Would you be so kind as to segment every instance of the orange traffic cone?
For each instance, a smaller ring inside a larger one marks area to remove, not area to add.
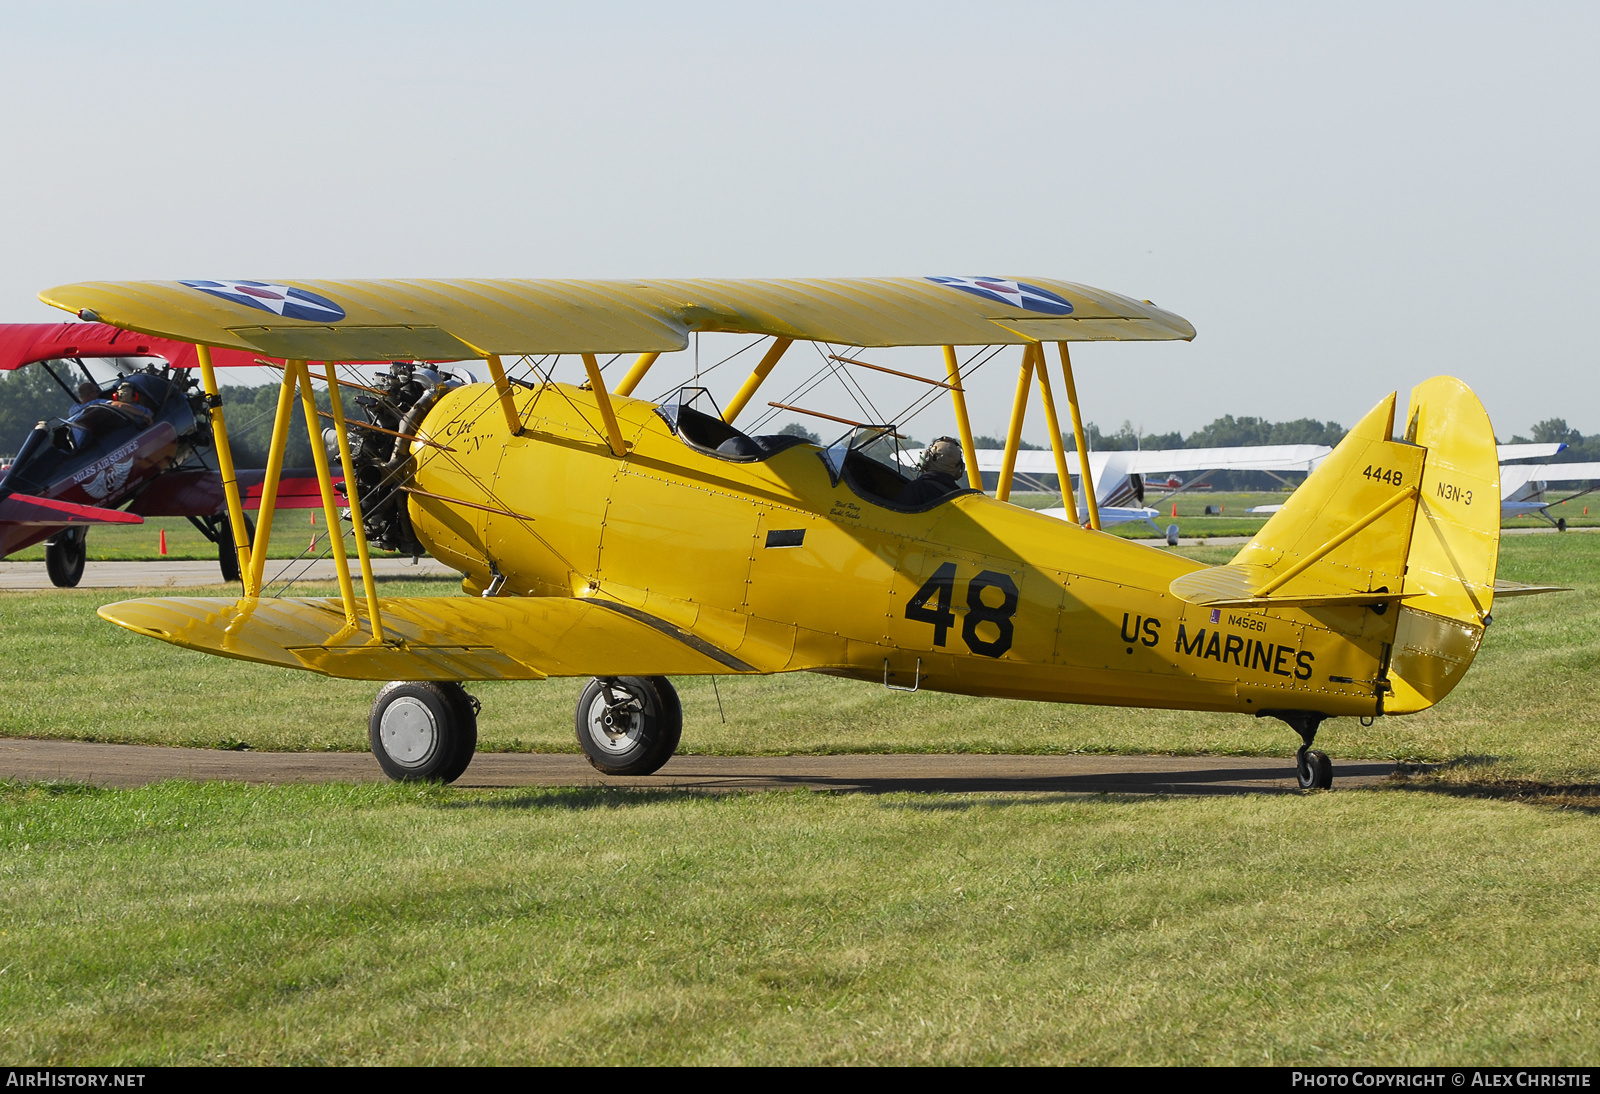
[[[168,550],[166,536],[164,528],[160,530],[159,541],[159,555],[163,557],[168,556]]]
[[[315,551],[317,538],[313,533],[308,550],[309,551]]]
[[[315,527],[315,509],[310,512],[310,522],[311,526]]]
[[[1175,501],[1172,505],[1171,515],[1172,519],[1177,517],[1177,506]]]

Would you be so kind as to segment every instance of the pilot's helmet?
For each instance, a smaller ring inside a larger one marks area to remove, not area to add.
[[[930,442],[924,452],[921,462],[921,472],[926,473],[939,473],[955,478],[960,476],[964,469],[961,447],[958,441],[949,437],[941,437]]]

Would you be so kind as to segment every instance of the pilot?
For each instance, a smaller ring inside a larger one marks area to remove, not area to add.
[[[99,385],[92,381],[86,380],[78,384],[77,393],[79,403],[86,403],[103,399],[103,394]]]
[[[951,437],[940,437],[928,443],[920,463],[918,477],[905,486],[896,500],[897,504],[905,506],[921,506],[962,489],[957,478],[965,473],[960,443]]]
[[[142,405],[144,401],[137,388],[131,383],[124,381],[116,389],[112,397],[113,407],[139,426],[148,425],[154,417],[153,412],[147,407]]]

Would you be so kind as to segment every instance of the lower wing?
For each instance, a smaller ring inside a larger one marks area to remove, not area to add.
[[[234,598],[159,598],[124,601],[99,608],[99,616],[129,630],[198,651],[351,679],[456,680],[540,679],[552,676],[603,676],[703,675],[772,671],[753,666],[653,615],[608,601],[557,597],[505,598],[419,597],[379,598],[386,643],[374,644],[365,612],[358,613],[359,630],[349,637],[341,603],[337,598],[264,598],[253,602]]]

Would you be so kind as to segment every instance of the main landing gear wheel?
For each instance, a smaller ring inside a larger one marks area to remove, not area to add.
[[[456,682],[391,682],[382,688],[375,699],[369,721],[369,739],[372,751],[386,775],[399,782],[426,781],[452,782],[463,774],[474,756],[477,740],[476,714],[481,705]]]
[[[1300,789],[1330,789],[1333,781],[1333,767],[1330,759],[1323,751],[1310,749],[1303,745],[1297,752],[1297,779]]]
[[[45,556],[47,573],[53,585],[62,588],[76,587],[81,579],[86,564],[86,543],[87,527],[65,528],[46,541]]]
[[[207,524],[211,527],[218,552],[218,559],[223,581],[229,583],[242,581],[237,552],[232,532],[231,520],[225,513],[219,517],[207,518]],[[245,520],[247,542],[253,542],[255,527],[253,521],[246,515]]]
[[[576,735],[589,762],[602,773],[613,775],[647,775],[656,771],[672,756],[681,738],[682,710],[677,693],[666,677],[620,677],[591,680],[580,696],[576,713]]]

